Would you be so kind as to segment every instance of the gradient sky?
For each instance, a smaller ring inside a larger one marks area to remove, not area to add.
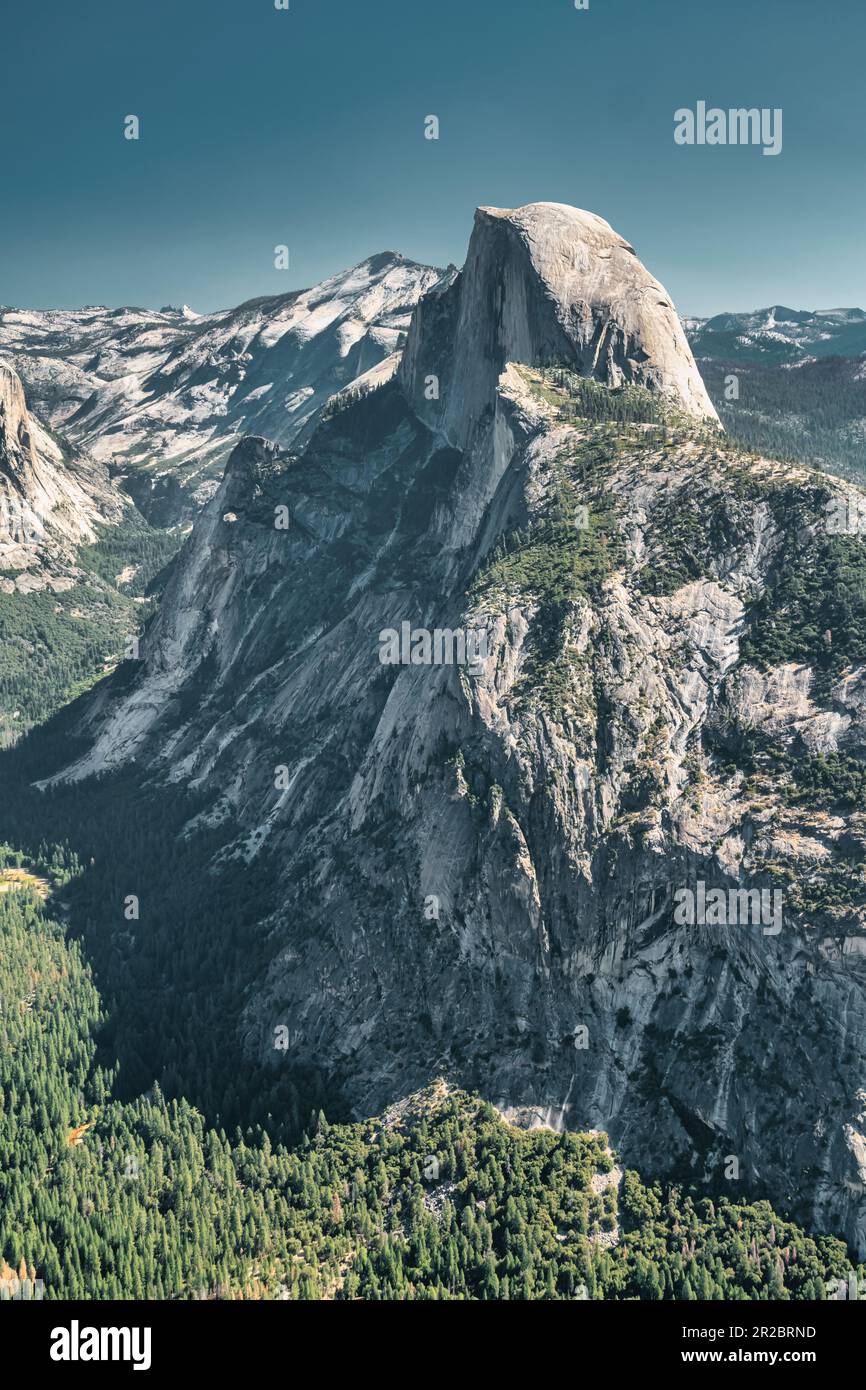
[[[684,313],[705,314],[777,303],[807,308],[865,304],[866,6],[858,0],[594,0],[586,13],[565,0],[294,0],[288,12],[276,11],[272,0],[19,0],[3,15],[0,93],[4,159],[0,198],[0,303],[33,307],[183,303],[205,311],[318,281],[378,250],[393,249],[422,262],[462,264],[476,204],[511,206],[537,200],[566,202],[598,212],[629,240]],[[714,106],[783,107],[784,149],[775,159],[752,147],[680,148],[673,143],[673,111],[702,99]],[[132,112],[142,120],[138,143],[123,139],[123,119]],[[290,245],[290,270],[274,270],[273,246]],[[441,118],[439,142],[422,138],[427,114]]]

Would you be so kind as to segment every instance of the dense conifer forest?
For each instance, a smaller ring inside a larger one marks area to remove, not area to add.
[[[811,1237],[760,1201],[748,1202],[738,1193],[702,1195],[683,1185],[645,1184],[635,1172],[621,1173],[603,1135],[515,1129],[490,1105],[440,1081],[369,1121],[331,1124],[323,1106],[309,1111],[292,1145],[271,1138],[272,1123],[223,1124],[152,1079],[135,1096],[110,1054],[111,1022],[82,949],[65,921],[82,867],[73,853],[60,850],[34,861],[6,848],[0,873],[0,1293],[6,1299],[38,1279],[45,1298],[532,1299],[821,1299],[852,1272],[843,1242],[829,1236]],[[153,1017],[155,1028],[174,1030],[170,1013]]]
[[[864,479],[864,444],[866,440],[866,381],[860,361],[837,357],[822,358],[793,366],[750,362],[735,358],[728,360],[701,357],[697,364],[728,436],[750,450],[824,470],[862,483]]]

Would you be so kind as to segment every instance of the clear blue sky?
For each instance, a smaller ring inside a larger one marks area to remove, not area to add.
[[[474,206],[558,200],[596,211],[628,238],[683,312],[706,313],[781,303],[807,308],[866,304],[866,83],[866,4],[854,0],[592,0],[587,13],[564,0],[292,0],[289,12],[276,11],[271,0],[19,0],[3,15],[0,93],[3,163],[0,203],[0,303],[32,307],[188,303],[202,311],[312,283],[383,248],[431,263],[463,262]],[[711,105],[784,108],[784,148],[774,159],[751,147],[683,148],[673,143],[673,110],[704,99]],[[123,139],[123,118],[134,112],[141,120],[140,142]],[[290,270],[273,269],[273,246],[290,246]],[[423,139],[424,116],[440,117],[440,141]]]

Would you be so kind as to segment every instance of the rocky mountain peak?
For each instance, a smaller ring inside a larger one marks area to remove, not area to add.
[[[401,376],[416,409],[458,446],[465,445],[491,400],[499,376],[508,360],[539,368],[560,362],[612,388],[632,382],[669,397],[673,405],[691,416],[717,419],[669,296],[638,259],[633,247],[597,215],[562,204],[543,202],[516,209],[478,208],[464,270],[444,279],[421,300],[413,316]]]
[[[192,320],[201,316],[186,303],[184,303],[179,306],[169,304],[162,307],[159,312],[162,314],[175,315],[188,320]]]
[[[25,443],[28,433],[26,404],[22,384],[17,374],[9,364],[0,361],[0,455],[5,456],[11,448],[17,448]]]
[[[249,435],[238,442],[227,462],[222,484],[216,495],[215,510],[219,513],[229,506],[243,506],[255,497],[263,480],[272,473],[283,453],[277,444],[261,436]]]

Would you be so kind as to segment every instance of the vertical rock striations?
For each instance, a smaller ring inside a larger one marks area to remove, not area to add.
[[[665,290],[646,270],[630,245],[599,216],[560,204],[539,202],[516,210],[479,207],[464,269],[436,285],[421,300],[413,319],[400,374],[417,413],[459,447],[466,445],[484,412],[490,409],[498,377],[509,360],[539,367],[560,364],[613,388],[630,382],[661,394],[690,416],[717,418],[696,367],[675,310]],[[439,403],[429,401],[429,378],[439,378]]]

